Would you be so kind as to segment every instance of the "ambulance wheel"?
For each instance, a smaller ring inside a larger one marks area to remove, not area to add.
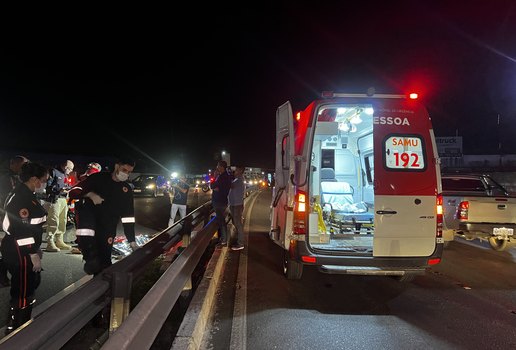
[[[498,251],[503,251],[507,248],[508,242],[509,241],[505,240],[497,239],[497,237],[489,237],[489,243],[493,250]]]
[[[287,250],[284,250],[283,259],[283,273],[286,278],[292,280],[296,280],[301,278],[303,271],[303,264],[294,260],[291,259]]]

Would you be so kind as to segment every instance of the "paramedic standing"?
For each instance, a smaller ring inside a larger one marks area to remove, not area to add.
[[[19,176],[23,164],[27,163],[28,159],[26,157],[17,155],[10,159],[8,168],[0,174],[0,209],[4,208],[5,201],[10,192],[21,182]],[[0,255],[0,287],[9,286],[10,282],[7,273],[7,269]],[[0,227],[0,246],[3,238],[5,234]]]
[[[88,274],[96,275],[113,263],[111,259],[113,242],[116,235],[118,223],[122,222],[125,236],[133,251],[138,248],[135,239],[135,224],[133,194],[131,186],[126,182],[135,165],[134,160],[124,157],[116,162],[113,172],[100,172],[92,174],[78,184],[70,192],[70,198],[79,200],[76,204],[76,230],[77,242],[85,260],[84,271]]]
[[[61,250],[70,250],[72,247],[66,244],[63,239],[66,232],[66,228],[68,211],[68,202],[67,198],[68,192],[71,187],[69,183],[69,174],[73,171],[74,165],[72,161],[66,160],[57,168],[51,170],[46,189],[45,205],[48,211],[47,226],[46,232],[47,234],[47,246],[45,251],[50,252],[57,252]]]
[[[178,179],[177,183],[172,186],[171,201],[171,207],[170,216],[168,224],[169,227],[173,225],[176,215],[178,211],[181,219],[186,216],[187,206],[187,199],[189,188],[190,187],[186,181],[186,179],[183,175]]]
[[[35,301],[34,296],[35,291],[40,284],[41,260],[42,255],[40,247],[42,241],[43,225],[46,220],[46,211],[37,199],[35,192],[41,189],[45,188],[48,177],[48,170],[42,165],[35,163],[27,163],[22,166],[20,177],[21,182],[7,198],[5,208],[5,214],[2,221],[4,230],[6,234],[1,247],[3,257],[11,276],[10,305],[7,328],[4,333],[8,334],[26,322],[31,319],[32,306]]]
[[[217,170],[218,175],[214,181],[209,185],[212,190],[212,205],[215,211],[219,234],[219,246],[227,246],[227,228],[225,220],[225,214],[228,203],[228,196],[231,185],[231,178],[227,171],[227,162],[222,160],[217,163],[216,172]]]
[[[245,168],[241,166],[236,166],[234,174],[234,178],[231,184],[231,187],[229,191],[228,200],[230,212],[232,219],[233,224],[237,232],[237,240],[236,244],[231,247],[232,250],[240,250],[244,249],[243,215],[245,186],[244,179],[243,175]]]

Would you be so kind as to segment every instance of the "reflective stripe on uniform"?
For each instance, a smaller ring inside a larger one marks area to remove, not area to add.
[[[19,247],[20,246],[24,246],[28,245],[33,244],[35,243],[35,239],[32,237],[29,238],[19,239],[16,241]]]
[[[42,223],[46,221],[46,214],[45,216],[37,218],[31,218],[30,223],[30,224],[35,225]]]
[[[95,236],[95,230],[91,229],[77,229],[76,232],[76,236],[91,236],[91,237]]]
[[[2,222],[2,227],[4,232],[8,233],[9,225],[10,227],[10,223],[7,213],[4,217],[3,224]]]
[[[122,218],[121,219],[122,223],[135,223],[135,217],[124,217]]]

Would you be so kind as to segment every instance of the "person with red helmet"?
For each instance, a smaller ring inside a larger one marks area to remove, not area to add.
[[[101,165],[100,164],[95,162],[92,162],[88,164],[85,173],[81,174],[79,178],[79,182],[83,180],[92,174],[100,172],[102,169]]]

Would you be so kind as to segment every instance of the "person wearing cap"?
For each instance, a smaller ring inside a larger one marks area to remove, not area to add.
[[[66,229],[68,210],[68,199],[67,201],[68,192],[71,187],[68,177],[74,167],[74,163],[70,160],[65,160],[58,167],[51,169],[46,188],[45,205],[48,211],[46,234],[47,236],[47,245],[45,249],[46,252],[57,252],[61,250],[70,250],[72,247],[66,244],[63,239]]]

